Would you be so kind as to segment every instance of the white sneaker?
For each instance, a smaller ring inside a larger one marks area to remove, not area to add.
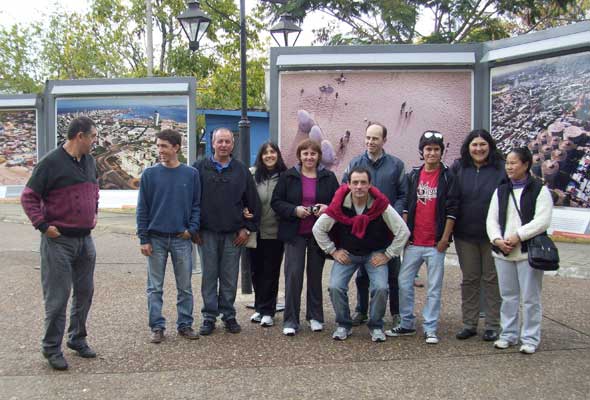
[[[352,329],[348,329],[343,327],[337,327],[332,336],[333,339],[338,341],[342,341],[347,339],[352,333]]]
[[[385,334],[382,329],[372,329],[370,332],[372,341],[375,342],[385,342],[386,338]]]
[[[283,334],[286,336],[295,336],[296,332],[297,331],[293,328],[284,328],[283,330]]]
[[[313,319],[309,321],[310,325],[311,331],[316,332],[321,332],[323,329],[323,323]]]
[[[250,317],[251,322],[256,323],[260,323],[261,321],[262,315],[260,313],[256,312]]]
[[[274,322],[272,317],[267,315],[264,316],[263,315],[260,321],[260,325],[264,327],[270,327],[274,325]]]
[[[436,334],[435,332],[430,332],[425,334],[425,342],[428,344],[438,344],[439,342],[439,338]]]
[[[534,346],[530,344],[522,344],[519,350],[521,352],[519,353],[528,354],[534,354],[536,350],[535,346]]]
[[[500,338],[494,342],[494,347],[498,349],[506,349],[513,345],[515,345],[514,344],[505,339]]]

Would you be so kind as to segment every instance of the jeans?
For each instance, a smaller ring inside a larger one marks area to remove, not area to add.
[[[192,327],[193,321],[193,295],[191,283],[192,271],[192,241],[173,236],[167,237],[151,236],[150,240],[152,247],[152,255],[148,257],[147,290],[149,328],[153,331],[165,329],[165,319],[162,314],[163,296],[163,287],[168,254],[170,254],[174,271],[177,291],[177,319],[176,328]]]
[[[296,236],[292,241],[285,243],[285,263],[284,267],[285,283],[285,296],[284,327],[287,328],[299,329],[300,319],[301,294],[303,289],[304,273],[306,274],[307,291],[306,308],[306,320],[315,320],[324,323],[322,291],[322,276],[325,259],[325,254],[319,247],[313,237]]]
[[[201,261],[202,277],[201,293],[203,301],[203,305],[201,310],[204,320],[214,321],[222,313],[222,320],[234,319],[237,315],[234,305],[236,296],[239,270],[239,264],[242,247],[235,246],[233,242],[236,237],[236,232],[230,233],[218,233],[211,231],[201,231],[202,245],[202,257]]]
[[[329,288],[330,297],[335,311],[337,325],[349,329],[352,327],[348,295],[348,288],[349,282],[355,271],[360,268],[364,268],[368,276],[370,283],[370,314],[368,324],[369,329],[383,329],[383,317],[385,313],[388,293],[388,264],[375,267],[370,262],[372,254],[364,256],[359,256],[349,255],[352,264],[341,264],[335,261],[331,270]]]
[[[401,327],[408,329],[415,329],[414,300],[414,280],[419,269],[424,261],[427,267],[427,297],[425,306],[423,310],[423,329],[425,333],[436,333],[441,306],[441,301],[442,285],[444,273],[444,266],[445,252],[438,252],[437,247],[429,247],[409,245],[405,250],[399,277],[400,307]]]
[[[61,346],[65,329],[67,304],[71,293],[73,291],[68,332],[68,342],[75,346],[80,346],[86,344],[86,323],[93,296],[94,288],[93,276],[95,267],[96,253],[94,243],[91,236],[79,237],[70,237],[62,236],[52,239],[43,234],[41,238],[40,250],[41,260],[41,277],[45,310],[44,333],[42,341],[43,352],[49,355],[61,353]]]
[[[257,238],[257,248],[249,249],[250,265],[252,277],[252,281],[255,293],[255,311],[265,316],[275,316],[281,265],[283,257],[284,243],[277,239],[263,239]]]
[[[541,298],[543,271],[531,268],[527,260],[519,261],[511,261],[495,258],[495,263],[497,271],[502,302],[500,316],[502,331],[500,338],[504,339],[511,343],[517,343],[519,335],[519,320],[520,298],[522,298],[522,327],[520,331],[520,341],[524,344],[530,344],[536,348],[540,344],[542,312]]]
[[[462,311],[464,328],[476,330],[479,320],[480,308],[485,312],[485,329],[499,331],[499,324],[501,299],[498,284],[498,279],[491,251],[491,245],[489,241],[468,241],[456,238],[455,245],[462,273],[461,293],[462,297]]]
[[[388,263],[388,275],[389,297],[389,302],[390,312],[392,316],[399,314],[399,294],[398,279],[400,267],[400,257],[393,257]],[[357,305],[355,309],[357,313],[367,314],[369,306],[369,279],[363,265],[358,270],[355,280],[355,282],[357,289]]]

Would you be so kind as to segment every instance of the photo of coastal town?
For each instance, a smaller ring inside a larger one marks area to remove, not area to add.
[[[507,154],[513,147],[526,146],[533,152],[533,174],[542,179],[552,192],[556,205],[576,207],[590,207],[590,52],[584,52],[494,68],[491,72],[491,110],[492,134],[500,150]]]
[[[36,110],[2,110],[0,113],[0,186],[17,185],[25,185],[28,180],[37,161],[37,134],[36,119],[37,115]]]
[[[175,129],[183,135],[183,144],[179,157],[181,162],[186,163],[188,156],[187,122],[188,118],[188,96],[135,96],[129,97],[81,98],[56,99],[56,132],[58,144],[64,143],[67,132],[67,128],[71,120],[80,115],[86,115],[96,123],[98,134],[97,144],[91,153],[96,159],[99,176],[99,185],[102,190],[138,189],[140,176],[144,169],[158,162],[158,156],[155,144],[155,135],[160,131],[166,129]]]

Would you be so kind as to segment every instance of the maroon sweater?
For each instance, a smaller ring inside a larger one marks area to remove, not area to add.
[[[50,225],[56,226],[63,235],[78,237],[88,235],[95,226],[99,191],[96,166],[93,157],[89,155],[84,155],[79,162],[71,156],[61,146],[49,153],[37,164],[21,196],[22,207],[36,229],[45,232]]]

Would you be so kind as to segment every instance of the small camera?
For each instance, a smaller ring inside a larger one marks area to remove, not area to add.
[[[311,214],[315,214],[320,211],[320,206],[315,205],[313,206],[308,206],[308,212],[313,213]]]

